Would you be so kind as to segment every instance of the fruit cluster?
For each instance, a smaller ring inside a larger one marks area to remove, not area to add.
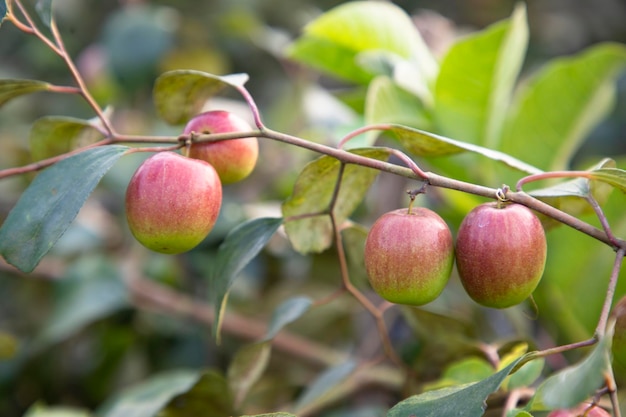
[[[365,247],[365,266],[372,288],[383,298],[394,303],[413,305],[423,305],[437,298],[447,284],[455,260],[462,285],[470,297],[479,304],[494,308],[506,308],[520,303],[530,296],[537,286],[543,273],[547,251],[546,237],[540,221],[532,211],[523,205],[500,202],[483,203],[471,211],[463,220],[458,230],[455,247],[452,235],[445,221],[437,214],[426,208],[400,209],[383,214],[374,224],[368,234]]]
[[[126,211],[129,228],[136,239],[146,247],[157,252],[172,254],[182,253],[196,247],[211,231],[220,212],[222,200],[222,184],[230,184],[246,178],[254,168],[258,157],[258,139],[253,137],[221,141],[192,143],[187,150],[187,156],[168,151],[159,152],[146,160],[141,164],[131,179],[126,192]],[[184,134],[207,134],[239,132],[248,132],[252,130],[247,122],[234,114],[224,111],[209,111],[193,117],[184,128]]]

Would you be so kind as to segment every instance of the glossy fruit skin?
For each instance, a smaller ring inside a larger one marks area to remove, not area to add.
[[[406,209],[399,209],[383,214],[372,226],[367,236],[365,248],[365,265],[371,286],[383,298],[394,303],[419,306],[432,301],[440,295],[449,279],[454,261],[454,241],[449,228],[441,217],[427,208],[418,207],[411,209],[411,213]]]
[[[612,345],[612,356],[614,364],[618,365],[622,373],[626,368],[626,296],[623,296],[618,302],[613,309],[612,316],[615,320],[615,324]]]
[[[522,205],[491,202],[476,207],[463,220],[458,230],[456,242],[456,264],[461,281],[468,295],[479,304],[493,308],[506,308],[520,303],[529,297],[538,285],[544,270],[547,253],[547,244],[544,230],[539,219],[531,210]]]
[[[162,253],[175,254],[187,251],[195,247],[206,237],[213,227],[220,211],[222,199],[222,187],[215,169],[207,162],[185,157],[173,152],[159,152],[143,162],[132,177],[127,188],[125,201],[127,219],[131,232],[138,241],[151,250]]]
[[[258,138],[247,138],[210,142],[202,142],[193,144],[189,147],[188,156],[192,158],[203,160],[210,163],[216,170],[223,184],[231,184],[242,180],[250,175],[256,164],[259,152]],[[184,129],[184,135],[194,132],[200,134],[240,132],[248,132],[252,130],[251,126],[243,119],[236,115],[226,111],[216,110],[202,113],[195,116],[188,122]]]
[[[547,417],[577,417],[581,416],[590,417],[612,417],[607,411],[602,408],[598,406],[593,407],[589,409],[590,404],[583,403],[576,407],[571,409],[562,409],[554,410],[549,413]]]

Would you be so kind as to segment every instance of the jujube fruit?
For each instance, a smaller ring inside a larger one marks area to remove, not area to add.
[[[615,320],[614,332],[612,342],[612,356],[614,363],[618,364],[622,371],[626,368],[626,296],[623,296],[615,306],[612,312],[612,316]]]
[[[399,209],[383,214],[372,226],[367,236],[365,248],[365,266],[372,288],[383,298],[394,303],[413,305],[422,305],[434,300],[439,296],[449,279],[454,261],[454,242],[449,228],[443,219],[434,212],[426,208],[419,207],[410,209]]]
[[[480,205],[471,211],[464,219],[459,228],[456,241],[456,264],[461,281],[468,295],[479,304],[494,308],[506,308],[520,303],[529,297],[538,285],[544,270],[547,253],[547,244],[544,230],[538,217],[529,209],[523,205],[492,202]]]
[[[188,158],[172,152],[159,152],[143,162],[130,180],[125,199],[127,220],[131,231],[135,238],[146,247],[157,252],[172,254],[182,253],[195,247],[205,238],[214,226],[220,210],[222,199],[222,187],[215,169],[205,161]]]
[[[189,157],[209,162],[216,170],[223,184],[230,184],[243,180],[252,172],[257,162],[259,150],[257,137],[245,138],[210,142],[204,142],[192,143],[188,151]],[[237,132],[249,132],[253,129],[245,120],[231,112],[216,110],[202,113],[195,116],[188,122],[184,129],[185,135],[194,132],[200,134],[211,134]]]
[[[604,409],[598,406],[595,406],[590,408],[590,404],[584,403],[574,408],[568,409],[560,409],[554,410],[549,413],[547,417],[578,417],[582,416],[589,417],[610,417],[611,415]]]

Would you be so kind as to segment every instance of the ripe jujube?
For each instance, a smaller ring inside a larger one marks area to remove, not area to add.
[[[434,300],[439,296],[449,279],[454,260],[454,244],[451,232],[444,220],[434,212],[426,208],[418,208],[394,210],[383,215],[374,223],[368,234],[365,247],[365,266],[372,288],[383,298],[394,303],[413,305],[422,305]]]
[[[540,221],[532,211],[523,205],[492,202],[480,205],[471,211],[464,219],[459,228],[456,241],[456,264],[461,281],[468,295],[479,304],[494,308],[506,308],[520,303],[530,296],[537,286],[542,276],[546,262],[547,248],[545,233]]]
[[[138,241],[148,248],[157,252],[172,254],[182,253],[195,247],[205,238],[214,226],[220,210],[222,199],[222,187],[218,176],[214,168],[206,162],[185,157],[172,152],[159,152],[143,162],[132,177],[127,188],[125,201],[127,219],[131,232]]]
[[[223,184],[230,184],[243,180],[254,170],[258,157],[258,139],[254,137],[210,142],[204,142],[192,143],[188,151],[188,157],[203,160],[210,163],[216,170]],[[253,129],[245,120],[231,112],[215,110],[202,113],[195,116],[188,122],[184,129],[184,133],[210,134],[240,132],[249,132]]]

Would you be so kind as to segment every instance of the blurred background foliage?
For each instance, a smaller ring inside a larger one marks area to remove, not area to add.
[[[235,351],[247,341],[225,333],[222,344],[216,347],[205,322],[153,310],[122,283],[127,264],[136,265],[149,278],[201,301],[206,300],[206,269],[225,234],[242,220],[261,215],[278,215],[280,203],[289,196],[298,173],[314,154],[262,140],[260,162],[252,178],[225,189],[224,207],[216,229],[198,249],[176,258],[149,253],[132,240],[125,223],[123,201],[126,184],[143,156],[124,157],[106,177],[72,226],[33,274],[25,275],[0,262],[0,416],[20,416],[35,402],[95,408],[119,391],[158,372],[178,368],[214,368],[225,371]],[[176,135],[183,130],[158,121],[150,97],[155,76],[169,69],[190,68],[217,74],[244,72],[250,75],[248,86],[270,128],[332,145],[347,131],[363,123],[362,96],[337,98],[347,85],[285,59],[284,50],[310,20],[343,1],[287,0],[137,1],[55,0],[57,21],[69,51],[99,103],[111,107],[115,126],[121,133]],[[457,279],[452,279],[442,298],[424,308],[390,312],[392,338],[403,358],[417,367],[426,382],[437,379],[446,363],[476,350],[476,341],[503,343],[515,340],[527,341],[534,349],[590,338],[595,326],[614,255],[606,246],[563,226],[550,232],[550,255],[545,277],[536,293],[537,311],[526,305],[502,311],[480,309],[465,296]],[[339,280],[335,250],[307,257],[295,253],[281,234],[244,272],[231,293],[228,311],[264,322],[278,303],[297,293],[320,298],[336,290]],[[574,53],[603,41],[626,42],[626,6],[621,0],[528,0],[527,7],[531,38],[521,80],[552,57]],[[426,41],[439,58],[458,37],[511,15],[513,0],[408,0],[393,2],[411,14]],[[43,93],[18,98],[0,110],[0,170],[31,162],[28,139],[31,124],[44,114],[90,118],[94,115],[78,97]],[[336,349],[367,355],[381,349],[369,317],[354,300],[345,298],[312,310],[289,330]],[[34,37],[26,36],[7,23],[0,27],[0,78],[39,79],[63,85],[72,84],[63,62]],[[281,352],[273,352],[271,366],[253,392],[251,411],[273,409],[303,390],[320,369]],[[616,105],[609,118],[591,132],[573,162],[572,168],[585,167],[606,155],[614,155],[623,169],[626,151],[626,76],[618,81]],[[407,181],[382,174],[354,217],[366,226],[385,211],[406,205]],[[474,200],[456,194],[454,207],[434,189],[425,203],[433,207],[455,228]],[[361,289],[368,291],[360,257],[365,231],[355,228],[346,233],[353,279]],[[0,180],[0,220],[5,217],[33,175]],[[617,235],[626,236],[625,196],[615,191],[605,207]],[[401,398],[360,394],[334,411],[393,404]],[[228,92],[206,104],[248,114],[238,97]],[[580,356],[550,357],[548,366],[555,369]],[[617,297],[626,293],[626,282],[621,281]],[[597,224],[591,215],[584,219]]]

